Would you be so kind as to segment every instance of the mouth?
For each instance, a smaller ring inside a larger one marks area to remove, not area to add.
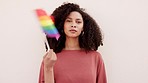
[[[73,30],[68,30],[71,32],[78,32],[76,30],[72,29]]]

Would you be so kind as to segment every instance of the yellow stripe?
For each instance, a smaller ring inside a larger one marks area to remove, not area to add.
[[[50,26],[54,24],[52,21],[53,20],[40,20],[41,25],[44,26]]]

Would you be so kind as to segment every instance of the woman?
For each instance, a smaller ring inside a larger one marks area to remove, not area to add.
[[[50,46],[51,50],[45,54],[41,67],[39,82],[40,83],[107,83],[104,64],[102,59],[100,53],[96,51],[100,45],[103,45],[102,40],[102,35],[100,29],[98,25],[92,17],[85,12],[84,13],[84,9],[80,8],[79,5],[72,3],[65,3],[59,7],[55,9],[55,10],[52,14],[53,18],[54,16],[55,25],[57,28],[61,36],[60,37],[58,41],[54,38],[47,38]]]

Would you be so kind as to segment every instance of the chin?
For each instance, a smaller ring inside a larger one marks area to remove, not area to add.
[[[70,38],[78,38],[80,36],[78,35],[70,35],[66,37]]]

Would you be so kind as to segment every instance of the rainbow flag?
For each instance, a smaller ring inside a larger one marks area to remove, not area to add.
[[[54,24],[53,19],[53,17],[47,15],[45,11],[41,9],[36,9],[36,13],[38,17],[40,23],[42,27],[43,31],[47,36],[47,37],[56,38],[58,40],[60,36],[60,35],[57,29]]]

